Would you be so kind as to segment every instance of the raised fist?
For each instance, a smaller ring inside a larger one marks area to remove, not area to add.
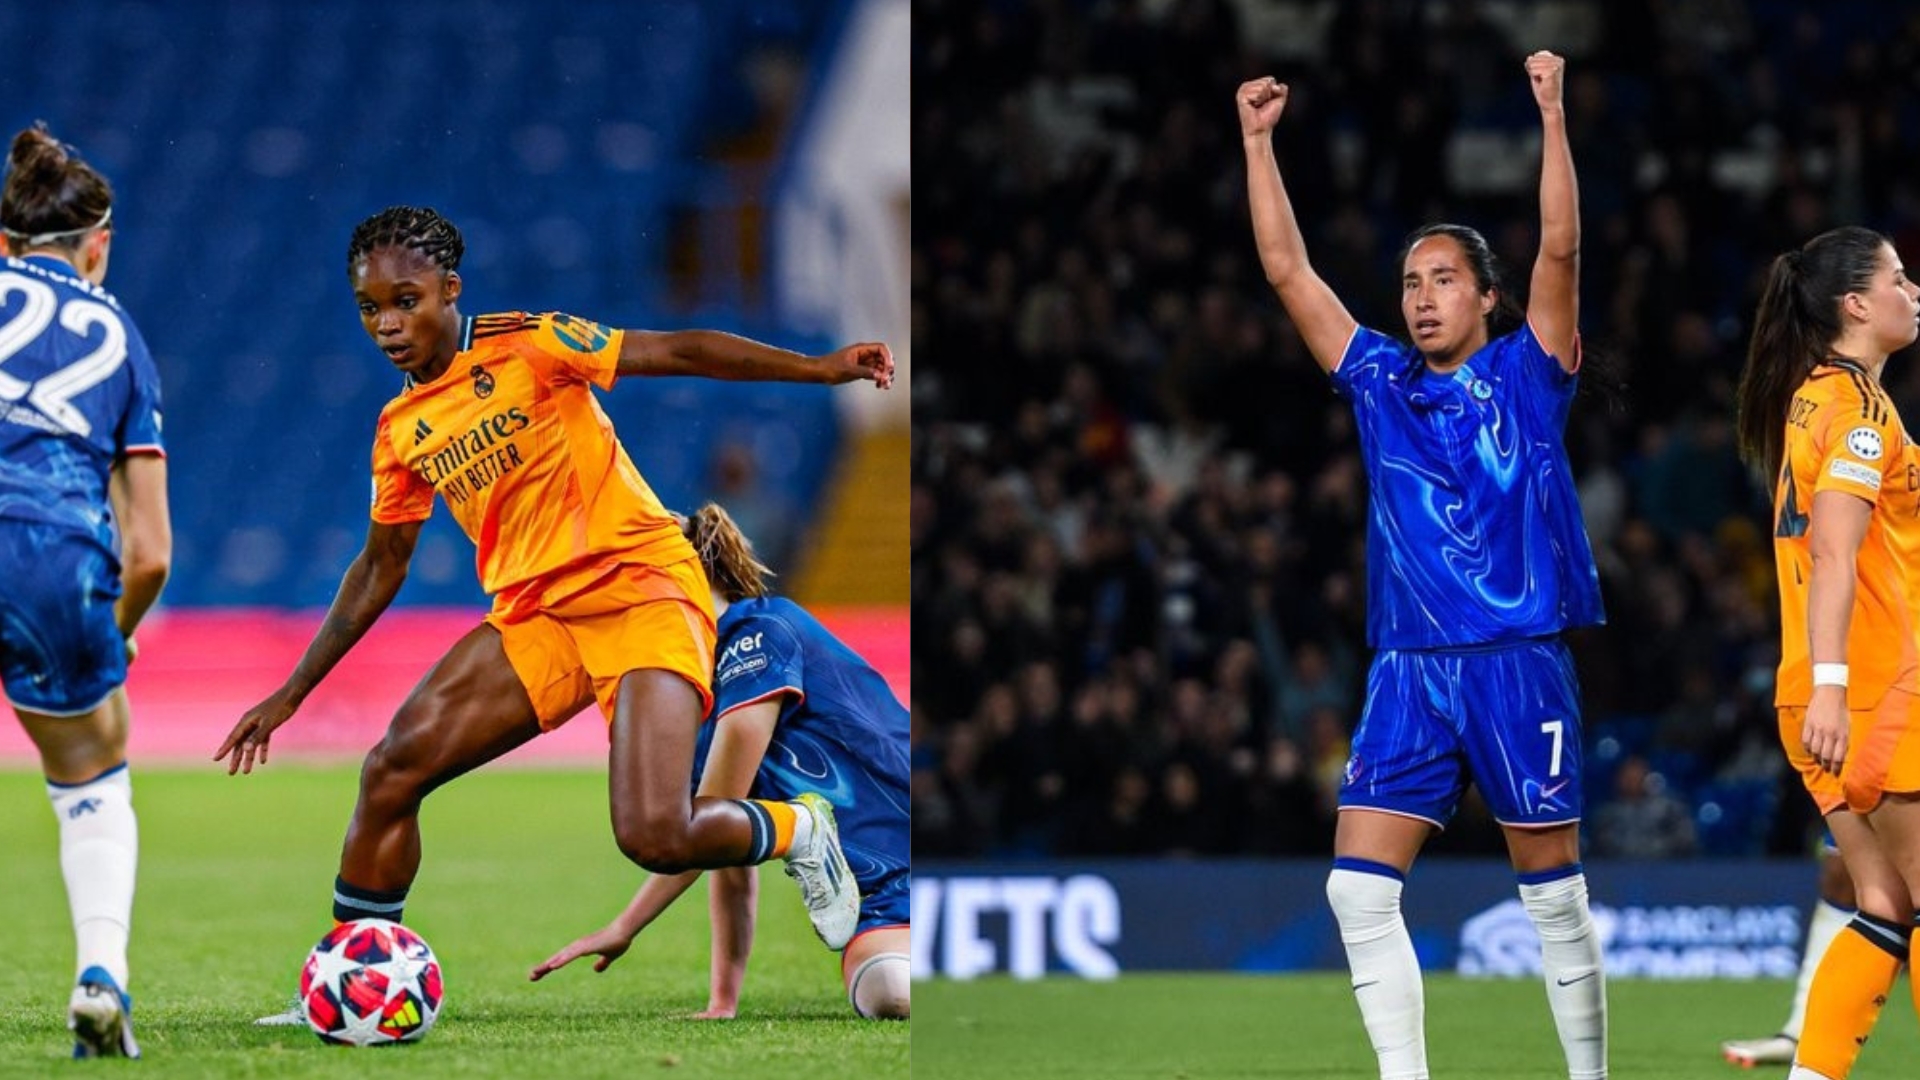
[[[1284,110],[1289,91],[1287,86],[1271,77],[1264,77],[1243,83],[1235,95],[1244,137],[1268,134],[1276,124]]]

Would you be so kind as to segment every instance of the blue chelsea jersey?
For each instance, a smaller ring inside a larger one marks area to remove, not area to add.
[[[1369,641],[1378,649],[1418,649],[1493,643],[1546,635],[1604,621],[1597,574],[1564,444],[1564,431],[1577,381],[1542,349],[1529,326],[1492,340],[1451,374],[1435,374],[1414,347],[1364,327],[1356,332],[1333,376],[1335,388],[1352,403],[1370,487],[1367,568]]]
[[[845,853],[863,894],[871,895],[910,870],[909,717],[881,675],[800,606],[779,596],[733,602],[719,619],[713,721],[702,726],[695,761],[695,779],[703,772],[715,729],[729,711],[778,696],[784,700],[770,744],[749,795],[755,798],[785,801],[810,790],[832,801]]]
[[[162,453],[160,386],[155,365],[140,334],[113,297],[60,260],[36,256],[0,260],[0,519],[49,524],[86,533],[110,551],[116,550],[107,492],[108,475],[116,460],[130,451]]]

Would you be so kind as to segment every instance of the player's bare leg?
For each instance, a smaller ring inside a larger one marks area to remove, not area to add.
[[[141,1056],[132,1030],[127,951],[137,864],[138,833],[126,756],[129,710],[123,686],[82,716],[52,716],[16,708],[21,724],[39,751],[49,796],[59,824],[61,863],[76,940],[76,984],[69,1003],[67,1023],[75,1038],[74,1057]]]
[[[840,848],[831,805],[818,795],[808,794],[792,802],[692,797],[689,791],[702,702],[694,686],[672,671],[640,668],[625,674],[617,692],[609,756],[610,811],[617,845],[633,862],[655,873],[668,873],[757,863],[785,856],[788,874],[798,881],[815,929],[830,948],[844,948],[858,923],[859,890]]]
[[[1334,868],[1328,876],[1327,897],[1337,921],[1350,968],[1356,1000],[1384,1077],[1424,1078],[1428,1075],[1424,1034],[1424,984],[1401,910],[1401,893],[1407,871],[1434,828],[1430,821],[1362,808],[1342,808],[1336,826]]]
[[[735,800],[691,797],[690,790],[695,746],[702,717],[700,693],[680,675],[661,669],[640,669],[627,673],[621,681],[612,725],[609,758],[610,807],[616,844],[629,859],[653,873],[667,873],[739,865],[750,861],[754,827],[747,811]]]
[[[400,920],[405,894],[416,876],[422,858],[418,814],[423,799],[437,787],[528,742],[541,732],[533,705],[505,653],[498,630],[483,624],[464,636],[426,676],[400,707],[382,740],[368,753],[362,768],[359,797],[343,846],[334,908],[337,920],[377,917]]]
[[[345,839],[334,891],[333,916],[341,922],[370,916],[402,921],[406,896],[417,874],[422,854],[417,812],[426,795],[438,786],[529,741],[541,733],[532,704],[504,652],[498,631],[484,624],[467,633],[421,681],[398,710],[385,736],[364,759],[358,800]],[[253,1021],[258,1026],[305,1026],[305,1006],[296,999],[287,1009]]]

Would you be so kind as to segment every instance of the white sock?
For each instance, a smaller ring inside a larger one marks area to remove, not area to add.
[[[1816,903],[1808,922],[1806,941],[1797,984],[1789,1016],[1781,1032],[1796,1040],[1800,1037],[1803,1027],[1809,991],[1816,970],[1827,948],[1836,936],[1852,919],[1854,912],[1837,906],[1822,898]]]
[[[1795,1062],[1791,1068],[1786,1080],[1834,1080],[1821,1073]]]
[[[137,860],[137,822],[131,802],[131,783],[128,768],[123,764],[85,783],[74,785],[47,784],[47,790],[60,830],[60,856],[76,941],[76,978],[90,966],[104,967],[126,991],[129,980],[127,953]]]
[[[1519,884],[1519,894],[1541,940],[1544,980],[1550,1005],[1566,1058],[1570,1080],[1602,1080],[1607,1074],[1607,1012],[1601,943],[1591,918],[1584,874],[1576,871],[1547,882]]]
[[[794,831],[788,849],[789,853],[805,851],[811,841],[814,829],[814,821],[812,813],[802,803],[791,803],[795,810],[795,818]]]
[[[1388,866],[1348,858],[1328,875],[1327,896],[1340,930],[1362,1018],[1378,1058],[1382,1080],[1425,1080],[1428,1076],[1424,1038],[1424,995],[1421,971],[1401,911],[1402,879]]]
[[[849,999],[859,1016],[865,1019],[907,1019],[910,1015],[910,957],[901,953],[878,953],[864,960],[849,979]]]

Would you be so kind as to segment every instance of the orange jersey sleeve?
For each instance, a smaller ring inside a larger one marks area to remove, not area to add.
[[[1871,708],[1891,686],[1913,692],[1920,669],[1916,643],[1915,601],[1920,599],[1920,495],[1916,453],[1886,392],[1870,377],[1850,365],[1818,366],[1791,401],[1787,420],[1784,459],[1774,501],[1776,563],[1782,611],[1782,657],[1776,686],[1776,705],[1805,706],[1811,697],[1811,668],[1807,605],[1812,563],[1809,536],[1813,496],[1822,490],[1843,492],[1874,505],[1869,527],[1856,558],[1856,585],[1847,645],[1850,708]]]
[[[375,520],[419,520],[421,492],[437,492],[477,548],[477,568],[484,590],[497,596],[554,574],[608,561],[664,565],[695,555],[676,524],[630,460],[593,392],[614,382],[623,332],[568,315],[511,313],[473,317],[463,323],[460,347],[447,371],[429,383],[408,385],[383,411],[375,453]],[[392,457],[383,478],[382,453]]]
[[[388,525],[422,521],[430,517],[435,488],[421,479],[404,464],[392,438],[389,410],[383,410],[377,429],[372,458],[373,487],[371,517],[375,522]]]

